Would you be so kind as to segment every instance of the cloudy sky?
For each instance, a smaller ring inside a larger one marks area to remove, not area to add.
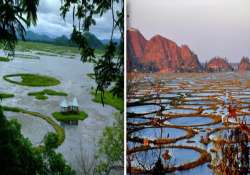
[[[207,60],[215,56],[227,57],[232,63],[240,60],[242,56],[246,56],[250,57],[250,0],[153,0],[128,0],[128,4],[127,7],[129,16],[128,25],[130,27],[134,27],[140,30],[147,39],[149,39],[156,34],[160,34],[174,41],[179,45],[184,44],[188,44],[191,49],[196,53],[201,61]]]
[[[60,11],[61,1],[59,0],[40,0],[39,6],[38,9],[38,19],[37,26],[29,28],[31,29],[28,29],[37,32],[35,33],[46,34],[52,37],[55,37],[63,35],[69,36],[71,34],[72,30],[72,15],[68,14],[65,21],[64,21],[60,15]],[[101,17],[96,18],[97,25],[91,29],[91,32],[95,34],[99,39],[106,39],[110,38],[111,32],[112,23],[111,19],[111,15],[110,11],[102,17],[100,18]],[[115,32],[114,38],[119,38],[119,36],[118,32]]]

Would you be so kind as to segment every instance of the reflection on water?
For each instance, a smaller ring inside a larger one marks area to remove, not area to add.
[[[199,153],[191,149],[187,149],[169,148],[161,148],[157,149],[153,149],[145,151],[138,152],[131,154],[135,157],[134,159],[131,163],[133,167],[142,167],[140,168],[149,170],[153,168],[159,157],[162,159],[162,162],[165,168],[166,167],[169,165],[179,166],[183,164],[191,162],[197,160],[199,157]],[[162,158],[162,154],[167,150],[168,150],[170,155],[171,155],[171,159],[166,161]],[[143,166],[143,167],[141,166],[142,164]]]
[[[134,137],[147,138],[151,140],[154,140],[160,138],[175,138],[183,136],[187,135],[186,134],[185,130],[173,128],[145,128],[138,131],[132,133],[131,136]]]
[[[127,110],[128,113],[143,114],[154,112],[158,111],[159,109],[160,111],[160,106],[156,105],[145,105],[141,106],[136,106],[128,107]]]

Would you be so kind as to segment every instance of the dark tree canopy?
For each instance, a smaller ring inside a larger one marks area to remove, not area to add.
[[[122,0],[62,0],[61,14],[64,18],[71,8],[73,11],[73,30],[70,38],[78,45],[83,63],[87,61],[94,63],[95,78],[97,85],[97,91],[101,91],[102,97],[105,91],[111,89],[114,95],[123,97],[124,81],[123,75],[124,69],[124,40],[123,36],[124,32],[124,5]],[[30,142],[21,135],[20,126],[17,122],[11,122],[7,121],[0,108],[0,163],[1,173],[8,174],[18,174],[22,175],[37,174],[47,174],[52,175],[57,174],[72,175],[76,173],[65,163],[62,155],[55,152],[54,144],[58,138],[53,134],[48,134],[45,143],[45,148],[42,152],[34,150]],[[24,38],[27,26],[36,25],[37,15],[37,8],[40,0],[0,0],[0,47],[8,51],[13,56],[18,37]],[[110,34],[110,40],[105,48],[104,53],[100,58],[95,55],[95,49],[89,45],[85,33],[89,31],[92,26],[96,25],[95,17],[100,17],[109,12],[112,14],[112,30]],[[113,37],[115,31],[119,31],[121,37],[119,43],[114,42]],[[106,137],[116,133],[106,131]],[[117,138],[124,136],[117,133]],[[120,159],[118,154],[114,159]],[[120,6],[119,10],[115,10],[117,6]],[[124,148],[120,147],[116,150]]]
[[[73,29],[71,38],[79,47],[82,60],[84,62],[88,61],[94,63],[95,78],[97,85],[97,91],[101,91],[103,97],[105,91],[111,86],[113,94],[123,98],[124,80],[123,76],[124,68],[124,40],[123,36],[124,32],[124,7],[123,0],[61,0],[62,4],[61,9],[61,15],[65,18],[66,14],[73,8]],[[24,39],[25,33],[25,24],[28,28],[32,24],[36,24],[37,16],[37,8],[40,0],[0,0],[0,45],[4,50],[8,50],[13,55],[18,36]],[[106,13],[112,13],[112,30],[110,34],[110,41],[106,47],[104,53],[100,58],[96,58],[95,49],[89,46],[85,33],[89,31],[92,26],[96,25],[95,17],[101,17]],[[120,43],[114,42],[113,37],[114,31],[119,31],[120,35]]]
[[[43,151],[32,147],[32,145],[30,141],[22,136],[21,131],[21,126],[15,120],[9,121],[5,117],[0,106],[0,137],[1,135],[0,144],[0,164],[1,174],[10,175],[43,175],[45,174],[50,175],[59,174],[70,175],[74,175],[75,173],[66,163],[62,155],[55,152],[57,137],[54,133],[49,133],[45,139],[45,150]]]
[[[6,174],[10,174],[31,175],[36,174],[39,170],[40,172],[41,157],[38,155],[33,154],[32,147],[31,143],[21,135],[20,128],[22,127],[15,121],[10,121],[12,122],[7,121],[4,115],[3,114],[2,109],[0,109],[0,137],[1,135],[0,144],[0,165],[1,173]]]
[[[4,48],[4,50],[8,50],[13,55],[18,36],[20,36],[23,40],[25,35],[26,30],[25,29],[25,24],[28,28],[31,24],[36,24],[37,16],[37,9],[39,2],[39,0],[1,0],[0,3],[0,46]]]
[[[124,81],[123,83],[124,61],[124,40],[123,36],[124,32],[124,5],[122,0],[62,0],[61,15],[65,18],[66,14],[69,13],[70,9],[73,9],[73,30],[71,38],[79,47],[82,61],[84,62],[88,61],[94,63],[95,78],[97,85],[97,91],[102,91],[102,98],[106,89],[112,86],[112,93],[120,97],[123,97]],[[109,11],[112,15],[112,30],[110,34],[110,41],[106,47],[104,54],[100,58],[96,58],[95,49],[90,47],[84,34],[84,33],[89,31],[92,26],[96,25],[95,17],[102,17],[105,13],[109,13]],[[113,40],[113,35],[115,31],[119,31],[121,38],[119,43],[115,43]],[[121,7],[116,10],[117,5]]]

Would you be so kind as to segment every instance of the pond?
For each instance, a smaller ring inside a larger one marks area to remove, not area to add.
[[[131,163],[132,165],[132,167],[139,167],[143,169],[149,170],[153,168],[159,157],[160,157],[164,166],[164,167],[171,166],[177,166],[194,161],[198,159],[200,155],[199,153],[191,149],[168,148],[167,148],[161,148],[156,149],[153,149],[145,151],[141,151],[139,152],[133,153],[134,159]],[[170,155],[171,155],[171,159],[166,161],[162,158],[162,154],[167,150],[168,150]]]
[[[168,93],[166,94],[160,94],[160,98],[168,98],[179,97],[180,95],[173,93]]]
[[[238,100],[244,103],[250,103],[250,98],[241,98],[239,99]]]
[[[142,105],[140,106],[136,106],[128,107],[127,110],[128,113],[141,114],[145,114],[159,111],[161,108],[160,106],[156,105]]]
[[[207,109],[211,108],[211,106],[203,105],[180,105],[177,107],[181,108],[185,108],[198,109],[198,108]]]
[[[208,117],[198,116],[194,116],[196,117],[183,117],[171,118],[167,120],[169,122],[174,125],[182,126],[186,126],[199,125],[208,124],[214,121],[212,120],[214,119],[212,119]]]
[[[173,128],[161,127],[163,128],[144,128],[140,130],[136,131],[132,133],[131,132],[131,137],[147,138],[147,139],[151,140],[155,140],[159,138],[176,138],[181,137],[186,135],[186,131],[181,129]]]
[[[196,97],[197,96],[202,97],[215,96],[219,96],[223,94],[211,92],[210,93],[206,92],[207,93],[193,93],[190,95]]]
[[[208,105],[215,104],[217,103],[213,101],[203,100],[192,100],[188,101],[184,101],[183,104],[191,104],[204,105]]]
[[[197,110],[193,109],[168,109],[170,110],[166,110],[162,112],[162,113],[166,115],[169,114],[175,115],[182,114],[193,114],[199,112]]]
[[[132,117],[128,117],[127,120],[128,123],[132,123],[136,124],[145,123],[151,121],[148,119],[142,118]]]

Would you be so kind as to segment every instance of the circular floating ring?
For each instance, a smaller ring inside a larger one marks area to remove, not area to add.
[[[128,116],[141,116],[154,113],[164,110],[164,107],[159,105],[153,104],[138,104],[136,105],[128,106],[127,111]]]
[[[55,78],[45,75],[36,74],[22,73],[20,74],[11,74],[3,76],[3,79],[11,83],[20,85],[25,86],[39,87],[46,86],[54,86],[60,84],[60,81]],[[20,79],[20,81],[14,80],[10,78],[14,78],[12,77],[19,77]]]
[[[149,124],[150,122],[150,118],[142,117],[144,116],[140,117],[137,117],[127,116],[127,125],[130,126],[136,126],[134,127],[140,126],[144,126]],[[135,121],[130,121],[133,120]]]
[[[128,141],[138,142],[139,143],[143,143],[144,139],[147,139],[149,143],[151,143],[157,145],[161,145],[165,144],[174,143],[178,141],[183,139],[187,139],[192,137],[196,134],[195,133],[192,128],[188,127],[175,126],[169,125],[168,126],[164,125],[166,126],[156,127],[144,127],[131,130],[128,133]],[[186,133],[180,136],[176,137],[170,137],[160,138],[160,136],[156,136],[156,138],[155,139],[151,139],[146,137],[141,137],[135,136],[133,137],[132,135],[143,130],[147,130],[158,129],[158,130],[163,129],[167,129],[165,128],[181,130],[186,132]]]
[[[128,157],[133,157],[133,154],[136,154],[134,153],[150,150],[162,148],[160,149],[169,149],[173,148],[182,149],[190,149],[200,154],[200,156],[197,160],[187,163],[183,164],[179,166],[163,167],[164,170],[163,171],[167,173],[178,171],[188,170],[194,168],[207,162],[209,162],[211,161],[211,157],[209,153],[207,151],[200,148],[191,146],[176,145],[172,145],[170,146],[152,147],[147,147],[143,146],[134,148],[127,151],[128,155]],[[146,170],[138,167],[134,167],[130,166],[132,167],[128,167],[128,172],[132,173],[133,174],[152,174],[152,169],[150,170]]]
[[[220,116],[214,115],[207,115],[201,114],[203,115],[177,115],[166,118],[166,121],[170,123],[175,126],[181,126],[185,127],[190,126],[188,127],[193,127],[208,126],[220,123],[222,121]],[[185,122],[183,119],[184,118],[185,118],[189,119],[187,122],[189,121],[190,123],[190,117],[191,119],[192,117],[195,118],[200,118],[211,119],[212,121],[207,123],[195,124],[189,124],[188,126],[188,123],[184,124]],[[176,124],[171,123],[171,119],[172,120],[176,120],[174,119],[182,119],[181,122],[180,120],[181,124],[175,123]]]
[[[44,120],[53,127],[58,137],[58,141],[56,146],[59,146],[64,142],[65,138],[65,132],[63,128],[54,121],[54,120],[47,116],[40,113],[26,110],[18,107],[14,107],[2,106],[3,110],[6,111],[20,113],[26,114],[31,116],[40,118]],[[44,148],[43,145],[40,145],[36,148],[41,149],[39,148]]]

